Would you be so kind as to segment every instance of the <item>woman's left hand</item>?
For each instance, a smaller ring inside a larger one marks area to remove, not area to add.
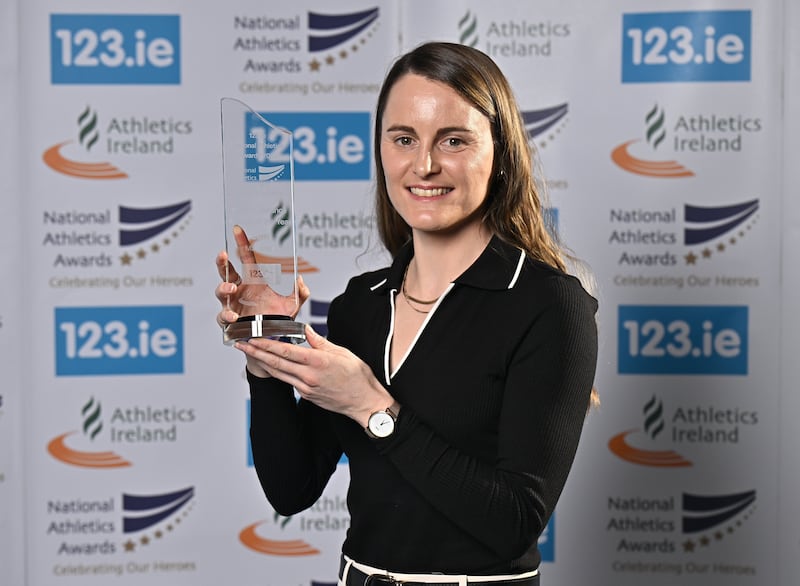
[[[349,416],[365,428],[370,414],[391,406],[394,399],[376,378],[369,367],[360,359],[347,349],[330,342],[307,325],[306,336],[309,348],[266,338],[256,338],[236,343],[235,347],[243,352],[272,376],[292,385],[303,398],[327,410]]]

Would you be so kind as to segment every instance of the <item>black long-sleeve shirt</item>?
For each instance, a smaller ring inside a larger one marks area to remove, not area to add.
[[[302,400],[296,403],[291,388],[276,380],[251,377],[251,435],[255,466],[268,499],[278,512],[288,515],[304,510],[318,499],[344,450],[351,466],[348,504],[352,518],[342,552],[363,563],[400,572],[504,574],[536,569],[540,560],[536,542],[552,513],[573,462],[588,405],[596,366],[597,336],[594,315],[598,305],[576,279],[537,262],[495,237],[474,264],[457,279],[429,314],[416,340],[394,373],[388,369],[395,297],[413,252],[409,246],[399,254],[391,267],[352,278],[345,292],[331,303],[328,320],[329,339],[359,355],[402,406],[394,435],[384,440],[370,439],[356,422]]]

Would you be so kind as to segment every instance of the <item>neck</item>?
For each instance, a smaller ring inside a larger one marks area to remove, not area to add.
[[[436,297],[441,294],[446,287],[469,267],[481,255],[491,238],[491,234],[480,226],[475,229],[461,232],[456,235],[446,235],[416,232],[413,234],[414,256],[409,267],[408,278],[409,294],[426,299]]]

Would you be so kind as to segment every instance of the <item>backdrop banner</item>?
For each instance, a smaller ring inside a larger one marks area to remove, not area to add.
[[[19,142],[18,64],[19,60],[18,7],[16,2],[7,2],[0,5],[0,76],[4,81],[0,86],[0,126],[3,130],[3,139],[0,143],[0,192],[2,199],[2,212],[0,216],[0,247],[4,252],[0,257],[0,272],[4,277],[5,286],[0,289],[0,407],[0,580],[4,584],[24,584],[24,533],[23,516],[24,512],[21,438],[23,434],[21,401],[23,397],[21,380],[25,373],[21,361],[25,337],[23,333],[24,320],[20,310],[25,289],[31,272],[24,246],[31,246],[23,236],[19,222],[23,200],[20,189],[18,146]]]
[[[780,333],[781,378],[780,421],[781,436],[778,465],[781,480],[779,491],[779,577],[778,584],[787,585],[797,581],[796,560],[800,559],[800,527],[797,522],[800,517],[800,462],[796,448],[800,445],[800,428],[797,424],[797,417],[800,412],[800,393],[795,382],[800,380],[800,363],[797,359],[797,350],[800,346],[800,319],[793,309],[800,285],[800,263],[798,259],[800,248],[800,199],[798,195],[800,172],[797,161],[800,150],[800,106],[794,97],[800,95],[800,42],[795,32],[800,24],[800,4],[787,1],[784,6],[784,65],[785,79],[783,107],[783,183],[781,191],[782,207],[781,305],[782,309]]]
[[[800,80],[798,76],[800,10],[787,0],[707,0],[675,6],[652,0],[589,3],[576,0],[455,0],[236,1],[201,4],[175,0],[124,2],[29,0],[0,5],[0,73],[12,82],[0,87],[0,121],[10,132],[0,148],[4,288],[0,298],[0,583],[23,586],[159,585],[326,586],[335,584],[340,548],[348,527],[346,458],[318,503],[303,513],[283,518],[267,503],[253,469],[249,443],[249,400],[241,353],[223,344],[215,316],[216,254],[225,247],[220,98],[236,98],[269,121],[292,132],[297,268],[312,292],[297,318],[325,335],[328,307],[353,275],[389,262],[375,235],[373,138],[375,101],[383,78],[396,55],[430,39],[473,45],[492,56],[511,80],[546,188],[548,207],[567,245],[592,268],[600,302],[599,409],[590,412],[571,478],[540,542],[545,584],[794,586],[794,561],[800,553],[800,480],[797,377],[798,319],[781,308],[800,284],[800,209],[796,200]],[[285,242],[287,223],[265,217],[268,237]],[[255,157],[271,138],[255,136]],[[292,271],[288,257],[272,261]]]

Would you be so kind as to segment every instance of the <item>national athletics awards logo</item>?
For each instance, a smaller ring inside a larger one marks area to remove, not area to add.
[[[682,531],[687,537],[682,546],[684,551],[693,552],[709,546],[714,542],[721,542],[727,535],[732,535],[743,526],[744,521],[748,520],[755,511],[756,491],[750,490],[738,493],[706,495],[683,493],[682,498]]]
[[[161,540],[167,535],[175,531],[192,510],[194,503],[195,490],[193,486],[172,492],[146,495],[129,494],[125,493],[122,496],[123,520],[123,533],[127,538],[123,545],[125,552],[133,552],[139,547],[150,545],[155,540]]]
[[[121,494],[86,497],[48,498],[46,510],[48,518],[46,536],[61,561],[53,570],[56,576],[82,576],[88,573],[113,575],[154,573],[195,571],[195,561],[170,562],[162,559],[165,554],[161,548],[170,538],[178,534],[178,530],[185,522],[194,506],[195,488],[190,486],[176,490],[154,492],[146,494],[127,492]],[[162,551],[159,561],[137,562],[136,551],[145,549],[153,553],[154,547]],[[121,552],[125,553],[125,563],[119,563],[119,558],[109,557]]]
[[[325,14],[314,12],[308,12],[308,45],[312,58],[309,66],[310,72],[319,71],[323,66],[333,66],[336,62],[345,60],[351,55],[360,50],[373,35],[379,26],[379,7],[353,13],[333,14]]]
[[[684,230],[684,242],[686,246],[704,245],[698,256],[691,250],[685,256],[686,265],[695,265],[698,258],[709,259],[716,253],[720,254],[726,251],[728,247],[736,245],[739,240],[745,237],[758,218],[755,214],[759,209],[759,199],[755,199],[732,205],[712,207],[684,204],[684,219],[686,223]]]
[[[683,491],[677,494],[666,493],[611,495],[607,498],[607,518],[605,528],[610,537],[605,542],[613,548],[611,566],[613,572],[629,574],[656,574],[676,576],[697,574],[729,576],[756,576],[758,567],[747,559],[745,539],[748,532],[745,525],[756,513],[756,490],[745,490],[734,492],[701,493],[693,491]],[[738,535],[739,543],[734,543]]]
[[[119,243],[121,247],[138,247],[131,255],[127,250],[120,256],[120,264],[124,266],[131,265],[134,259],[142,260],[150,254],[154,254],[160,252],[162,248],[170,245],[174,239],[178,238],[188,225],[191,220],[190,212],[192,208],[192,200],[186,200],[172,205],[145,208],[120,205],[118,210],[120,226],[119,231]]]
[[[103,180],[128,178],[128,174],[111,163],[105,161],[91,162],[89,153],[100,139],[97,113],[88,106],[77,118],[77,146],[74,140],[63,141],[47,149],[43,155],[43,159],[46,165],[57,172],[70,176],[85,179],[98,179]]]
[[[44,249],[52,249],[52,266],[56,268],[80,270],[111,269],[116,263],[126,267],[142,261],[168,249],[183,233],[191,223],[192,200],[185,200],[173,204],[150,207],[135,206],[122,204],[116,207],[118,223],[115,227],[112,207],[96,206],[86,210],[70,209],[66,210],[50,209],[42,212],[42,224],[45,231],[41,241]],[[140,287],[147,282],[146,278],[125,277],[125,286]],[[154,277],[150,279],[152,285],[162,285],[174,279]],[[54,277],[50,280],[51,287],[59,287],[60,278]]]
[[[632,139],[621,144],[612,151],[611,158],[619,167],[631,173],[658,178],[682,178],[694,176],[694,172],[674,160],[657,160],[653,154],[666,138],[664,110],[656,104],[645,116],[645,138],[650,150],[641,148],[641,139]],[[636,156],[630,151],[637,152]]]
[[[566,123],[568,110],[568,104],[566,102],[550,107],[535,110],[526,110],[521,112],[523,121],[528,137],[529,141],[534,141],[538,139],[538,146],[542,148],[546,147],[555,137],[559,133]]]
[[[759,221],[760,199],[751,199],[725,205],[713,206],[684,203],[682,222],[679,207],[661,207],[614,208],[609,211],[609,221],[611,228],[608,239],[608,244],[621,247],[616,264],[622,267],[637,268],[659,268],[685,266],[695,266],[704,261],[718,260],[723,254],[735,251]],[[724,285],[749,286],[758,285],[755,277],[715,277],[695,275],[689,284],[693,286]],[[648,283],[640,279],[633,283],[626,277],[614,277],[615,285],[640,285]],[[680,275],[672,275],[668,279],[681,279]]]

